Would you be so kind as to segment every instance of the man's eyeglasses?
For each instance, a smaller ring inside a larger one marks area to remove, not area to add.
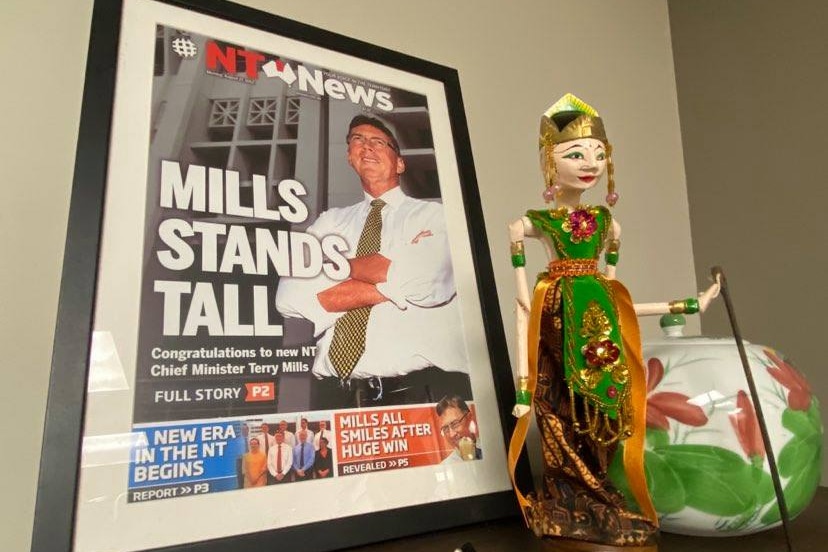
[[[462,426],[464,419],[469,415],[469,411],[466,411],[460,418],[442,426],[440,430],[442,434],[447,436],[451,433],[456,433]]]
[[[374,150],[381,151],[386,149],[391,149],[397,152],[397,148],[390,142],[378,137],[367,137],[360,134],[352,134],[348,136],[347,141],[349,145],[353,145],[361,147],[368,145]]]

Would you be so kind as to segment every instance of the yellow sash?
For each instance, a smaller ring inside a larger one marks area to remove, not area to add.
[[[624,441],[623,465],[631,492],[636,500],[642,513],[658,527],[658,518],[648,491],[644,469],[644,447],[646,427],[646,378],[643,364],[640,332],[637,318],[629,292],[618,280],[609,280],[615,296],[626,359],[631,379],[631,403],[633,410],[633,434]]]

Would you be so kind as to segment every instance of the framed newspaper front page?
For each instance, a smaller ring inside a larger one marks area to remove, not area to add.
[[[218,1],[98,0],[95,4],[55,344],[32,549],[58,551],[235,550],[258,546],[288,550],[332,550],[516,513],[506,469],[505,441],[513,390],[456,71],[245,7]]]

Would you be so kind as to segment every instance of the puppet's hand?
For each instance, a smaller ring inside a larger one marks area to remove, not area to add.
[[[527,414],[530,410],[530,406],[522,404],[515,404],[515,405],[512,411],[512,415],[517,418],[519,418]]]
[[[614,280],[616,276],[616,267],[612,265],[608,265],[606,266],[605,275],[606,279],[610,280]]]
[[[721,287],[721,277],[717,274],[716,281],[707,289],[699,294],[699,309],[701,312],[705,312],[711,301],[719,295]]]

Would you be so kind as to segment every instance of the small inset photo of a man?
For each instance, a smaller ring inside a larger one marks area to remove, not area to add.
[[[436,405],[435,409],[438,420],[438,426],[441,436],[452,449],[451,453],[443,459],[442,463],[449,463],[482,459],[482,454],[475,415],[466,402],[458,395],[444,396]]]

